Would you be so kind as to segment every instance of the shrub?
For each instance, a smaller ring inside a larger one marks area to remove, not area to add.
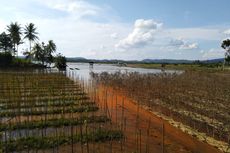
[[[12,64],[15,66],[19,66],[23,67],[27,66],[31,64],[31,61],[26,59],[14,58],[14,61],[13,59]]]
[[[8,66],[12,63],[13,59],[13,55],[12,57],[11,53],[7,52],[3,52],[5,53],[0,53],[0,66]]]
[[[66,60],[65,56],[63,56],[60,54],[59,53],[55,59],[55,66],[60,70],[65,70],[66,68]]]

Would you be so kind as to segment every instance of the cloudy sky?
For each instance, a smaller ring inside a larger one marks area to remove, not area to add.
[[[230,0],[0,0],[0,32],[6,31],[6,26],[13,22],[18,22],[23,26],[31,22],[35,24],[38,29],[40,41],[46,42],[51,39],[57,44],[58,51],[66,56],[105,59],[138,59],[138,60],[147,58],[158,59],[209,59],[223,57],[224,53],[220,46],[222,40],[230,37],[230,22],[229,18],[230,10],[229,8],[230,4]],[[28,42],[24,40],[25,44],[20,46],[20,53],[28,47]]]

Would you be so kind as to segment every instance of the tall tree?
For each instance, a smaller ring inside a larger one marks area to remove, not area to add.
[[[47,63],[51,64],[53,61],[53,55],[52,54],[56,52],[56,44],[52,41],[54,40],[49,40],[47,45],[45,46],[46,58]]]
[[[52,41],[54,40],[49,40],[47,45],[46,46],[48,53],[52,54],[53,53],[56,51],[56,44]]]
[[[21,27],[17,22],[13,23],[13,21],[11,24],[7,26],[7,29],[11,38],[13,45],[14,50],[17,52],[17,56],[18,54],[18,46],[22,43],[21,40],[21,36],[22,32],[21,31]],[[16,48],[17,45],[17,50]]]
[[[33,54],[36,60],[41,61],[43,65],[46,63],[51,64],[53,61],[53,53],[56,52],[56,44],[51,40],[49,40],[47,46],[43,41],[41,44],[37,43],[35,45],[33,48],[32,54]],[[29,55],[28,53],[27,55]],[[30,55],[31,57],[31,54]]]
[[[223,64],[223,71],[225,66],[226,60],[229,60],[230,56],[230,39],[226,39],[225,41],[224,39],[221,45],[222,48],[225,49],[226,52],[225,53]]]
[[[41,61],[44,66],[45,58],[45,54],[44,49],[42,45],[38,43],[36,43],[33,48],[33,54],[36,60]]]
[[[0,50],[3,50],[5,52],[10,51],[8,52],[12,51],[13,46],[10,36],[8,35],[4,32],[1,34],[0,35]]]
[[[24,29],[25,32],[23,33],[25,34],[24,39],[28,39],[29,41],[29,48],[30,50],[29,51],[31,52],[31,46],[32,42],[37,41],[35,40],[39,40],[38,35],[37,37],[38,33],[36,31],[37,29],[33,23],[29,23],[31,24],[26,25]]]

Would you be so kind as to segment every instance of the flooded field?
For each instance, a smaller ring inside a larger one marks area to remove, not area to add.
[[[220,129],[213,129],[212,126],[217,124],[214,119],[210,122],[204,118],[206,116],[198,116],[193,114],[198,114],[196,108],[186,116],[185,101],[186,97],[177,95],[178,94],[185,94],[186,89],[174,95],[173,85],[170,82],[170,76],[172,76],[172,82],[173,80],[173,75],[176,79],[177,76],[182,78],[181,81],[185,81],[182,77],[188,74],[181,71],[167,71],[151,69],[120,67],[113,65],[96,65],[93,67],[83,64],[72,64],[70,72],[70,77],[84,80],[85,85],[89,85],[92,86],[92,82],[96,81],[98,83],[97,78],[99,74],[99,84],[103,84],[104,88],[112,88],[114,93],[122,91],[123,99],[129,99],[133,102],[124,101],[124,107],[127,106],[123,111],[130,115],[132,119],[128,121],[132,126],[128,127],[128,129],[133,129],[133,133],[128,136],[138,135],[138,131],[142,128],[136,126],[137,122],[135,119],[138,113],[136,109],[129,110],[131,104],[139,105],[146,114],[150,111],[156,112],[156,114],[152,113],[149,118],[156,118],[159,122],[153,125],[158,127],[159,136],[156,140],[162,140],[162,125],[167,119],[166,123],[170,122],[169,127],[164,134],[167,133],[171,141],[186,147],[180,150],[195,152],[212,152],[228,151],[228,147],[227,143],[213,140],[208,137],[209,133],[206,134],[202,133],[196,133],[197,130],[203,132],[212,132],[218,140],[223,140],[226,135],[221,136],[219,132]],[[158,76],[162,76],[162,80],[155,80],[156,87],[151,88],[151,87],[147,85],[155,84],[151,82],[151,77]],[[112,117],[116,114],[113,109],[121,107],[122,103],[120,98],[120,104],[111,108],[110,113]],[[167,152],[173,152],[173,145],[169,143],[164,149]],[[111,94],[114,96],[108,101],[108,105],[114,105],[113,101],[117,94]],[[148,125],[148,117],[142,117],[145,119],[139,124],[144,125]],[[190,110],[193,109],[192,105],[196,106],[195,103],[188,103]],[[163,120],[158,114],[166,115]],[[140,75],[147,76],[144,78],[136,78]],[[177,103],[182,100],[184,101],[184,105]],[[161,142],[160,149],[158,151],[162,149],[162,145],[166,142]],[[182,134],[173,135],[171,133],[178,133],[178,131]],[[143,143],[142,149],[147,147]],[[148,131],[145,127],[142,132]],[[174,108],[176,105],[180,111]],[[119,116],[122,114],[122,110],[120,110]],[[138,141],[131,138],[133,142]],[[215,145],[210,147],[209,143]],[[188,96],[187,100],[192,100]],[[186,127],[186,125],[190,125],[191,127]],[[175,85],[178,84],[177,82],[174,82]],[[195,83],[191,82],[191,86]],[[132,111],[132,115],[128,113]],[[174,150],[178,152],[178,148]],[[222,120],[226,122],[226,119]],[[178,123],[173,121],[179,121]],[[180,88],[174,86],[178,89]],[[173,103],[179,104],[175,105]],[[220,149],[215,149],[215,147]],[[101,88],[95,87],[99,89]],[[205,99],[204,95],[203,99]],[[176,136],[180,135],[180,137]]]
[[[74,82],[68,78],[63,73],[31,72],[24,72],[20,73],[16,72],[0,72],[0,104],[1,102],[0,109],[1,109],[0,116],[1,119],[0,130],[1,141],[0,146],[0,152],[51,152],[50,149],[54,152],[64,152],[60,151],[64,145],[67,148],[65,152],[76,152],[76,144],[82,151],[92,149],[89,144],[92,144],[98,148],[104,148],[104,143],[118,141],[124,137],[122,131],[111,124],[111,120],[99,108],[95,100],[88,97],[86,93],[82,90],[82,86],[78,82]]]
[[[85,80],[91,79],[90,78],[90,74],[91,72],[98,73],[106,72],[111,73],[120,72],[125,73],[132,72],[136,72],[144,74],[149,73],[155,73],[153,74],[165,72],[170,73],[180,73],[183,71],[175,70],[169,70],[151,69],[138,68],[124,67],[118,66],[115,64],[95,64],[92,66],[91,66],[87,63],[67,63],[68,67],[67,70],[72,71],[70,72],[74,71],[76,76]]]
[[[138,75],[153,75],[166,74],[180,76],[182,71],[168,71],[130,68],[124,67],[118,67],[114,65],[95,65],[91,67],[87,64],[76,63],[68,64],[68,70],[65,72],[58,72],[54,70],[49,70],[38,72],[16,72],[12,71],[0,73],[0,92],[1,96],[0,101],[0,113],[1,123],[0,127],[1,143],[1,152],[60,152],[67,153],[71,152],[100,153],[151,153],[156,152],[163,153],[201,153],[205,152],[212,153],[218,153],[222,151],[204,142],[174,126],[162,116],[155,114],[160,107],[155,103],[151,103],[152,107],[146,107],[149,96],[140,94],[144,93],[148,94],[150,89],[145,89],[139,88],[136,90],[130,86],[127,88],[124,83],[125,75],[133,74]],[[124,75],[124,78],[117,80],[113,78],[105,78],[101,80],[100,75],[104,75],[106,71],[110,75]],[[137,98],[137,96],[144,98],[143,100]],[[164,112],[159,110],[162,114],[167,116]],[[168,116],[173,115],[171,111]],[[140,80],[135,82],[142,82]],[[139,90],[138,94],[135,92]],[[116,84],[113,84],[115,80]]]

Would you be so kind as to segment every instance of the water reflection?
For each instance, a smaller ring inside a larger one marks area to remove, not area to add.
[[[173,70],[168,70],[152,69],[136,68],[126,67],[122,67],[111,64],[95,64],[92,66],[88,63],[67,63],[68,67],[67,69],[67,73],[70,74],[71,74],[73,70],[74,72],[75,77],[86,80],[86,81],[90,79],[90,74],[91,72],[98,73],[106,72],[111,73],[119,72],[123,73],[130,72],[147,73],[155,73],[153,74],[160,73],[180,73],[183,71]]]

